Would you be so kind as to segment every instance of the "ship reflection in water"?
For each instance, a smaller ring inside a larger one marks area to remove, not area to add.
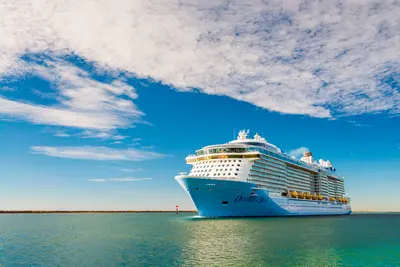
[[[339,253],[341,239],[347,239],[340,226],[343,219],[339,217],[331,218],[293,218],[289,219],[279,218],[212,219],[196,216],[191,223],[191,229],[184,233],[190,237],[183,246],[181,258],[184,259],[183,266],[192,266],[196,265],[205,266],[280,266],[284,265],[295,266],[336,266],[342,262],[342,257]],[[331,244],[338,242],[336,247]]]

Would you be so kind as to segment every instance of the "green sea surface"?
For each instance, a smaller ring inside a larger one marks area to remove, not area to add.
[[[0,266],[400,266],[400,214],[362,214],[334,217],[265,218],[201,219],[190,213],[126,213],[122,214],[0,214]]]

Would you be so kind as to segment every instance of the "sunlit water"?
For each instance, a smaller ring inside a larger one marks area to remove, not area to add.
[[[355,215],[340,217],[263,218],[231,219],[203,219],[194,217],[195,214],[178,214],[164,213],[154,214],[145,213],[141,214],[34,214],[0,215],[0,266],[400,266],[400,214],[362,215]]]

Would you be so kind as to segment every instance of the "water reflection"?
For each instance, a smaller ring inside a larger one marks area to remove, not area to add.
[[[186,233],[188,237],[182,249],[182,266],[191,266],[195,265],[208,266],[237,266],[239,262],[241,266],[282,266],[283,264],[309,266],[333,266],[338,264],[341,260],[334,246],[332,247],[338,232],[337,226],[328,220],[311,218],[273,218],[223,219],[197,219],[190,221],[190,228]]]

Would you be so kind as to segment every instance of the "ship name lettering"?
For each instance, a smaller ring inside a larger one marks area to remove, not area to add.
[[[263,196],[259,197],[249,196],[248,197],[241,195],[239,195],[235,198],[234,202],[236,203],[241,202],[255,202],[260,203],[264,201],[264,200]]]

